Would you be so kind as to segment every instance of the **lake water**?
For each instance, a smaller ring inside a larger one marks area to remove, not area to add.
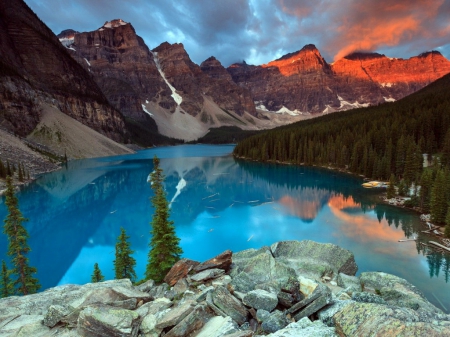
[[[424,229],[417,214],[378,203],[378,191],[361,188],[361,178],[323,169],[237,161],[230,155],[234,146],[185,145],[144,150],[132,155],[73,161],[59,171],[47,174],[21,190],[18,194],[21,212],[30,220],[25,224],[30,234],[30,263],[38,269],[38,277],[44,289],[60,284],[89,282],[94,263],[98,263],[107,280],[114,278],[113,265],[115,244],[121,227],[125,228],[135,251],[138,278],[143,276],[147,259],[151,216],[153,211],[149,199],[153,195],[146,178],[153,169],[152,158],[156,153],[166,176],[167,199],[171,202],[171,213],[186,258],[202,261],[208,259],[227,249],[235,251],[259,247],[283,240],[309,240],[334,243],[353,252],[360,271],[382,271],[394,274],[406,279],[421,289],[432,303],[444,309],[450,309],[450,286],[447,282],[450,271],[450,257],[434,253],[426,254],[419,243],[413,241],[401,243],[397,240],[418,236],[421,243],[432,239],[419,232]],[[0,235],[0,254],[5,258],[7,241],[4,235]],[[3,220],[6,215],[4,200],[0,202],[0,216]]]

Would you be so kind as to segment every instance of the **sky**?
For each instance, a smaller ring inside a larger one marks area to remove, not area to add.
[[[245,60],[249,64],[265,64],[288,53],[297,51],[307,44],[315,44],[327,62],[332,62],[355,51],[378,52],[391,57],[408,58],[429,50],[437,50],[450,60],[450,0],[236,0],[29,0],[24,0],[28,5],[55,34],[70,28],[81,32],[97,30],[107,21],[120,18],[132,25],[151,50],[166,41],[170,43],[182,43],[193,61],[198,64],[213,55],[225,66]]]

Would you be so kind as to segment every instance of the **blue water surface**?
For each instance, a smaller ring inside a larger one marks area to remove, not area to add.
[[[362,189],[361,178],[324,169],[237,161],[231,155],[233,145],[184,145],[150,149],[129,155],[72,161],[58,171],[43,175],[18,193],[21,212],[30,220],[25,224],[30,234],[30,263],[38,269],[38,277],[44,289],[57,285],[70,283],[81,284],[90,282],[94,263],[98,263],[106,279],[112,279],[115,244],[121,227],[126,229],[135,253],[138,278],[143,276],[147,259],[151,216],[153,211],[149,199],[153,195],[146,178],[153,169],[152,157],[157,155],[166,176],[165,185],[168,199],[171,203],[171,212],[185,257],[201,261],[208,259],[227,249],[237,251],[269,245],[282,240],[309,240],[334,243],[353,252],[360,271],[382,271],[394,274],[406,279],[415,285],[437,306],[447,311],[450,307],[449,275],[450,257],[426,251],[421,243],[430,240],[425,235],[417,214],[379,203],[378,191]],[[0,235],[0,254],[6,258],[7,239]],[[6,217],[5,200],[0,200],[0,218]],[[418,237],[418,241],[399,243],[399,239]]]

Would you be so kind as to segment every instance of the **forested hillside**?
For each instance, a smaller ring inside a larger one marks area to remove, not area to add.
[[[234,151],[235,156],[261,161],[274,161],[310,165],[328,165],[340,168],[345,168],[354,173],[363,174],[368,177],[379,179],[388,179],[391,174],[410,182],[418,181],[422,170],[423,153],[433,153],[442,152],[442,163],[446,165],[450,164],[450,75],[446,75],[420,91],[399,101],[368,108],[359,109],[327,115],[319,118],[300,122],[259,134],[244,140],[237,145]]]

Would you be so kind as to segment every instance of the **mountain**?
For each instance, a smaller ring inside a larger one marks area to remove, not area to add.
[[[109,104],[102,91],[91,77],[69,54],[66,49],[51,31],[31,10],[22,0],[2,0],[0,4],[0,127],[3,135],[0,144],[0,158],[17,166],[18,162],[25,163],[32,175],[55,167],[42,153],[55,157],[62,157],[66,154],[70,158],[105,155],[103,151],[93,152],[101,142],[104,147],[112,147],[106,153],[115,154],[131,152],[112,140],[123,142],[128,138],[122,115]],[[60,140],[66,136],[67,127],[57,129],[54,123],[46,124],[42,134],[46,145],[36,143],[36,139],[32,139],[31,135],[41,123],[48,110],[55,110],[65,115],[66,126],[70,128],[70,124],[81,122],[86,126],[81,135],[93,135],[90,153],[86,153],[79,147],[80,143],[71,144],[70,148]],[[26,152],[24,146],[30,148]]]
[[[450,74],[447,74],[424,88],[398,101],[362,109],[356,109],[335,114],[331,114],[274,129],[248,138],[240,142],[233,151],[236,156],[255,160],[335,167],[376,179],[388,180],[392,173],[399,179],[417,183],[421,175],[424,160],[423,154],[442,153],[440,160],[443,165],[450,166]],[[412,83],[417,83],[416,77]]]
[[[293,115],[298,114],[317,114],[368,106],[400,99],[422,88],[446,74],[450,72],[450,62],[437,51],[428,52],[406,60],[386,57],[385,55],[374,53],[353,53],[333,63],[328,64],[314,45],[307,45],[300,50],[286,55],[265,65],[255,66],[239,63],[231,65],[227,69],[236,83],[249,89],[257,105],[257,109],[275,112],[285,112]]]
[[[211,126],[234,125],[238,124],[242,127],[255,128],[250,117],[258,115],[249,91],[236,85],[226,70],[219,61],[210,59],[204,62],[204,70],[191,61],[182,44],[174,44],[164,43],[151,51],[136,33],[132,25],[120,19],[107,22],[96,31],[78,33],[73,30],[66,30],[57,35],[76,61],[91,73],[110,103],[124,114],[127,121],[143,123],[145,127],[170,137],[192,140],[206,134]],[[220,71],[226,77],[215,77],[214,71]]]

